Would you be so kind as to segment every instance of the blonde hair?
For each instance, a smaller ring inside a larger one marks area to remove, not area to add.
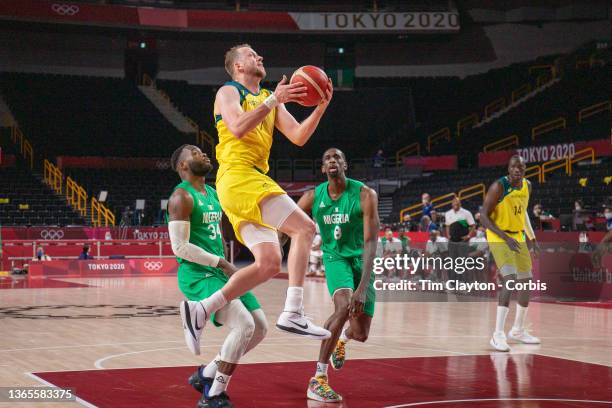
[[[234,64],[239,55],[238,50],[241,48],[253,48],[249,44],[245,43],[237,45],[230,48],[225,54],[225,69],[232,79],[234,75]]]

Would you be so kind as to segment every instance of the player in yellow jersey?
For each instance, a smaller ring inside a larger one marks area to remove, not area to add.
[[[233,226],[237,237],[254,254],[255,262],[237,271],[221,289],[200,302],[189,302],[189,313],[185,313],[184,326],[199,328],[193,335],[190,349],[198,348],[202,327],[209,316],[229,302],[276,275],[281,268],[281,251],[278,239],[277,230],[289,236],[292,241],[288,257],[289,285],[284,309],[277,322],[277,328],[295,334],[320,340],[331,337],[329,331],[314,324],[305,317],[302,303],[304,277],[307,270],[310,248],[315,232],[315,224],[297,205],[276,182],[266,175],[273,133],[275,127],[296,145],[303,146],[314,132],[332,97],[331,80],[325,92],[325,98],[301,124],[286,110],[284,103],[297,101],[305,95],[306,87],[301,83],[289,84],[285,75],[273,92],[259,86],[266,74],[262,59],[247,43],[230,48],[225,57],[225,67],[232,80],[226,83],[218,90],[214,105],[214,115],[219,137],[215,155],[219,163],[216,186],[221,205]]]
[[[491,252],[495,260],[502,283],[499,293],[495,331],[490,341],[491,346],[500,351],[510,351],[503,328],[508,313],[511,294],[515,282],[524,283],[530,282],[532,277],[532,265],[530,251],[539,252],[534,233],[528,215],[528,205],[531,192],[531,183],[524,178],[526,165],[522,157],[515,155],[510,160],[508,166],[508,175],[501,178],[491,185],[486,195],[481,214],[481,221],[487,229],[487,238]],[[507,337],[515,341],[527,344],[539,344],[541,340],[529,334],[525,328],[525,319],[528,308],[530,293],[528,289],[518,290],[518,302],[514,324]]]

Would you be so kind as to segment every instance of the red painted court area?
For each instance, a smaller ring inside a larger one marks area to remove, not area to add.
[[[612,405],[612,367],[528,354],[506,354],[496,353],[490,355],[349,360],[340,372],[330,372],[330,383],[346,400],[341,404],[324,404],[306,400],[306,385],[314,370],[314,362],[242,364],[233,377],[228,392],[236,406],[254,408],[283,407],[337,407],[350,408],[426,406],[430,408],[467,407],[603,407]],[[194,407],[200,395],[187,384],[187,379],[196,367],[166,367],[159,368],[126,369],[35,373],[38,377],[57,386],[74,388],[78,397],[100,407]]]

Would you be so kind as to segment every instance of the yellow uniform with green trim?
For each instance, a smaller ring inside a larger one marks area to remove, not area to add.
[[[490,219],[502,230],[511,237],[518,241],[520,246],[519,252],[515,252],[510,249],[504,240],[492,231],[487,230],[487,240],[498,269],[502,275],[506,275],[514,273],[523,274],[531,274],[532,264],[530,254],[527,246],[525,234],[525,226],[529,200],[529,182],[524,178],[522,182],[521,188],[514,188],[510,183],[506,175],[498,180],[503,189],[503,194],[500,200],[491,214]]]
[[[219,138],[219,142],[216,148],[216,158],[219,163],[216,185],[218,196],[223,209],[233,226],[236,236],[240,242],[244,243],[239,232],[240,223],[246,222],[265,226],[274,229],[274,227],[264,223],[261,216],[261,212],[258,204],[267,196],[286,194],[284,190],[272,179],[266,175],[269,169],[268,161],[273,139],[276,112],[276,108],[269,112],[262,122],[240,139],[234,136],[227,127],[221,115],[214,115]],[[240,95],[240,105],[245,112],[251,111],[257,108],[272,92],[262,87],[257,95],[251,92],[241,84],[231,80],[223,85],[236,87]]]

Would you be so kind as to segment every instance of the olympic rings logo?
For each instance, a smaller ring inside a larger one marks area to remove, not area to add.
[[[77,5],[61,4],[56,4],[58,3],[51,5],[51,8],[56,14],[67,16],[65,15],[71,16],[76,15],[80,10],[78,6]]]
[[[40,232],[40,236],[42,239],[49,240],[59,240],[63,238],[64,236],[64,231],[62,230],[43,230]]]
[[[155,261],[146,261],[145,263],[144,261],[144,266],[147,270],[154,271],[152,270],[157,271],[161,269],[163,264],[161,263],[163,262]]]

